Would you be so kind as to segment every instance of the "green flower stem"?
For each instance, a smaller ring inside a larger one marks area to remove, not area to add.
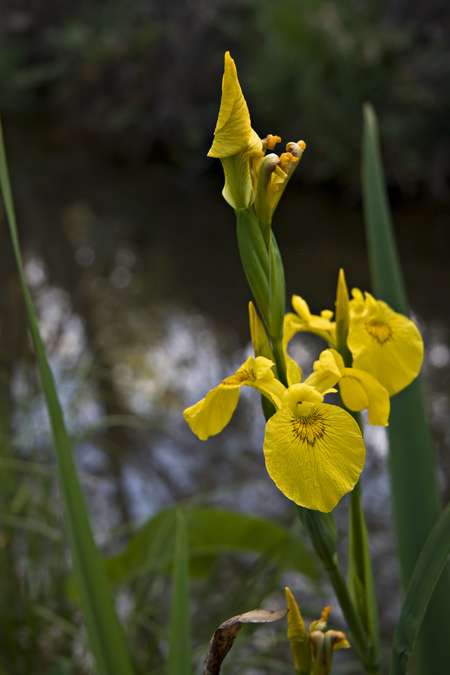
[[[345,618],[348,627],[351,633],[350,643],[356,650],[368,674],[374,675],[379,674],[379,668],[371,661],[369,651],[369,639],[357,608],[351,595],[337,558],[336,547],[337,533],[333,513],[324,513],[309,510],[303,507],[297,507],[297,513],[330,580]]]
[[[370,655],[371,663],[380,664],[379,625],[372,566],[369,545],[369,539],[362,506],[360,482],[358,482],[350,494],[349,517],[348,581],[348,586],[358,610],[369,637]],[[349,411],[343,406],[353,417],[358,424],[362,434],[364,434],[364,428],[361,413]]]
[[[349,592],[344,576],[337,560],[337,556],[335,556],[335,563],[333,567],[324,567],[334,589],[344,616],[351,634],[351,643],[355,648],[365,668],[367,674],[375,675],[380,673],[379,667],[369,662],[368,647],[368,638],[360,617]]]
[[[272,347],[278,374],[278,379],[287,387],[286,363],[282,343],[282,339],[272,339]]]

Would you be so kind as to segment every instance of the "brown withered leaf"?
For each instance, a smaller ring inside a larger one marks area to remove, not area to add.
[[[244,624],[253,623],[268,623],[276,621],[284,617],[287,613],[287,609],[275,611],[271,611],[260,609],[256,609],[231,618],[221,624],[212,637],[209,644],[205,661],[204,675],[218,675],[223,661],[230,650],[237,634]]]

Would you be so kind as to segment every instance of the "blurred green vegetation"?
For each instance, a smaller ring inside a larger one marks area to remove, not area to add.
[[[232,50],[259,135],[283,131],[284,140],[315,140],[310,152],[308,179],[314,182],[338,181],[338,185],[358,190],[362,103],[371,100],[379,116],[389,182],[410,193],[425,185],[436,197],[447,198],[450,167],[450,22],[445,0],[428,3],[376,0],[366,3],[349,0],[338,3],[321,0],[231,0],[190,0],[123,2],[112,0],[103,3],[71,2],[56,5],[49,0],[19,8],[12,3],[4,8],[0,30],[0,85],[3,113],[52,116],[56,128],[84,130],[116,155],[147,161],[152,155],[181,165],[203,155],[214,129],[224,50]]]

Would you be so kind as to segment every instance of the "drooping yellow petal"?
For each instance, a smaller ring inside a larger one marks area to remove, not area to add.
[[[186,409],[183,414],[193,433],[197,435],[200,440],[207,440],[209,437],[220,433],[230,420],[238,403],[240,393],[239,386],[232,388],[222,388],[220,385],[209,392],[206,397],[194,405]]]
[[[248,357],[245,363],[232,375],[225,379],[215,388],[209,392],[205,398],[184,411],[184,417],[191,429],[201,440],[205,440],[210,436],[217,434],[228,424],[237,405],[239,397],[239,391],[242,386],[249,386],[255,389],[268,398],[278,410],[281,404],[281,399],[285,391],[284,385],[275,378],[272,370],[273,362],[265,357]]]
[[[324,512],[330,512],[345,494],[352,490],[358,480],[364,466],[365,448],[360,430],[356,422],[349,414],[339,407],[325,404],[305,401],[304,395],[307,389],[313,390],[306,385],[295,385],[285,392],[282,402],[283,407],[270,418],[266,427],[264,450],[267,471],[279,489],[290,499],[296,503],[307,508]],[[289,400],[289,406],[283,406]]]
[[[405,388],[419,373],[423,359],[423,341],[415,324],[408,318],[394,311],[384,302],[375,300],[369,293],[362,294],[357,288],[352,291],[353,299],[350,303],[350,321],[348,339],[348,346],[353,356],[353,366],[374,376],[387,390],[391,396]]]
[[[249,111],[238,78],[235,63],[227,51],[225,57],[224,73],[222,83],[222,96],[218,119],[214,133],[214,140],[211,148],[208,153],[209,157],[222,158],[232,156],[246,150],[252,131]]]
[[[388,391],[371,375],[364,371],[354,368],[345,368],[344,373],[339,382],[340,395],[344,404],[349,410],[356,411],[361,411],[368,408],[368,418],[370,425],[387,426],[390,412],[390,400]]]

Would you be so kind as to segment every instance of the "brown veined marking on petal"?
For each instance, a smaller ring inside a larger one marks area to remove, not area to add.
[[[315,410],[308,417],[304,416],[292,419],[292,425],[295,438],[306,442],[313,447],[318,439],[321,439],[325,433],[326,425],[323,416],[319,411]]]
[[[240,385],[245,382],[249,381],[253,382],[256,380],[255,376],[252,371],[244,368],[245,369],[241,369],[221,382],[222,386],[226,386],[235,387]]]
[[[386,323],[381,322],[379,323],[369,323],[365,325],[367,331],[379,344],[383,344],[392,338],[393,333],[391,327]]]

